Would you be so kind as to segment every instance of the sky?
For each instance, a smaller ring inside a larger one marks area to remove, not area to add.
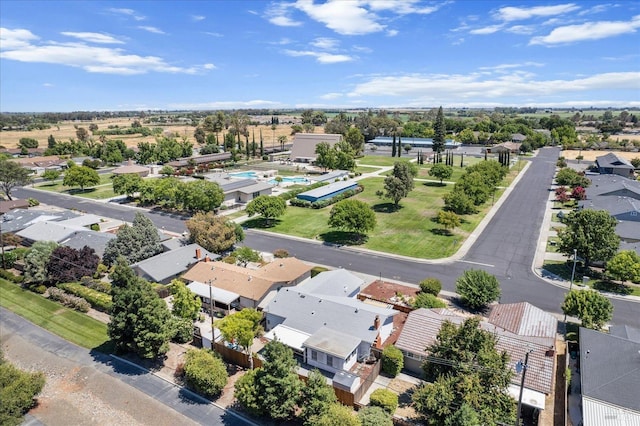
[[[144,110],[205,110],[259,108],[399,108],[533,106],[559,108],[640,107],[640,2],[627,0],[565,2],[514,0],[494,1],[470,0],[436,1],[405,0],[189,1],[0,1],[0,112]]]

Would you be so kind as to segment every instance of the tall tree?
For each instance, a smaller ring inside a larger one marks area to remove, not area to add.
[[[566,296],[561,308],[566,315],[574,316],[580,319],[583,327],[599,330],[603,328],[606,323],[612,318],[613,308],[611,301],[597,291],[591,290],[571,290]]]
[[[417,167],[415,164],[404,161],[397,161],[394,165],[391,175],[387,176],[384,181],[384,186],[385,192],[381,194],[383,197],[393,200],[396,208],[399,206],[399,201],[403,198],[407,196],[414,187],[414,178],[417,174]]]
[[[442,106],[440,106],[438,110],[434,126],[434,130],[433,143],[432,148],[434,152],[439,153],[443,152],[445,147],[446,127]]]
[[[396,156],[396,135],[394,132],[392,142],[392,149],[391,156],[394,157]]]
[[[374,229],[376,225],[376,218],[375,213],[371,207],[366,203],[358,200],[350,199],[345,199],[335,204],[331,209],[328,223],[329,227],[343,229],[358,234],[360,238],[369,231]]]
[[[466,403],[479,417],[477,424],[513,423],[516,405],[508,393],[508,388],[512,375],[509,356],[506,352],[498,352],[496,348],[496,336],[479,328],[480,318],[475,317],[465,320],[459,327],[448,321],[443,323],[435,342],[427,348],[430,358],[422,366],[429,383],[424,383],[414,392],[413,399],[417,411],[424,416],[428,425],[444,425]]]
[[[97,269],[100,259],[93,249],[85,245],[80,251],[70,247],[60,246],[54,249],[50,256],[46,266],[48,278],[54,283],[79,281],[83,277],[91,277]]]
[[[172,296],[173,294],[172,311],[173,315],[183,318],[193,320],[197,319],[201,308],[201,299],[186,286],[184,282],[175,279],[172,280],[170,286]]]
[[[130,199],[135,192],[139,191],[141,185],[142,179],[140,175],[133,173],[127,174],[122,174],[114,176],[112,180],[113,189],[114,193],[119,194],[126,194]]]
[[[26,283],[42,284],[48,281],[47,271],[46,267],[52,253],[58,245],[58,244],[52,241],[39,241],[34,243],[25,257],[24,279]]]
[[[263,330],[260,324],[262,317],[262,313],[254,309],[247,308],[228,316],[217,323],[217,327],[220,331],[225,341],[230,342],[236,342],[242,348],[249,359],[250,367],[253,370],[253,359],[251,350],[254,339],[262,334]]]
[[[4,193],[10,201],[11,199],[12,201],[11,192],[15,187],[27,185],[31,182],[30,171],[13,161],[7,160],[0,160],[0,184]]]
[[[456,292],[460,294],[463,303],[470,308],[474,310],[482,309],[491,302],[496,301],[501,295],[499,283],[496,277],[483,270],[475,270],[471,269],[464,272],[456,281]]]
[[[302,408],[300,416],[303,420],[305,425],[313,425],[317,416],[321,416],[328,411],[331,405],[337,402],[337,398],[332,386],[328,385],[324,376],[319,370],[315,369],[309,372],[306,383],[302,391],[302,398],[300,404]]]
[[[211,212],[204,213],[200,212],[193,215],[191,219],[187,220],[185,224],[189,232],[189,241],[198,244],[207,250],[216,253],[221,253],[231,248],[236,242],[236,231],[237,225],[230,221],[225,216],[218,216]]]
[[[286,207],[286,203],[282,198],[273,196],[261,195],[249,202],[245,210],[246,214],[250,217],[256,214],[258,214],[265,218],[269,225],[270,220],[281,216],[285,213]]]
[[[194,180],[196,181],[187,182],[182,188],[180,196],[184,208],[192,212],[199,211],[212,211],[218,208],[224,199],[224,194],[218,183],[202,180]]]
[[[329,143],[325,142],[321,142],[316,145],[315,153],[317,154],[315,162],[317,166],[322,167],[326,170],[327,169],[333,169],[336,167],[337,159],[337,153]]]
[[[569,256],[573,255],[575,248],[578,256],[584,259],[584,266],[588,267],[592,261],[608,261],[615,255],[618,249],[620,240],[615,231],[617,223],[616,219],[612,217],[608,211],[604,210],[598,210],[585,209],[569,213],[565,218],[566,227],[558,232],[558,236],[560,240],[558,247],[560,252]]]
[[[345,137],[345,140],[351,147],[355,155],[360,155],[364,150],[364,144],[365,140],[363,135],[357,127],[352,127],[347,130]]]
[[[91,168],[86,166],[80,166],[78,167],[72,167],[66,171],[63,180],[63,185],[71,187],[75,186],[79,186],[83,192],[85,187],[97,185],[100,181],[100,178],[97,172]]]
[[[118,256],[123,256],[131,263],[135,263],[153,256],[162,252],[158,230],[150,219],[138,211],[131,226],[126,225],[120,229],[115,238],[108,242],[104,252],[103,258],[104,264],[111,265],[116,260]]]

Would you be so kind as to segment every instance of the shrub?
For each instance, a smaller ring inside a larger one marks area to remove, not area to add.
[[[316,266],[311,269],[311,279],[322,272],[328,271],[328,269],[324,267],[318,266]]]
[[[470,308],[475,310],[483,308],[489,303],[498,299],[501,294],[497,278],[483,270],[467,270],[456,280],[456,291],[461,297],[462,302]]]
[[[398,404],[398,395],[395,393],[386,389],[377,389],[371,394],[370,399],[370,403],[372,406],[376,406],[380,407],[390,414],[393,414],[397,408]]]
[[[23,415],[36,405],[35,397],[40,393],[45,384],[45,375],[41,372],[32,372],[22,371],[4,359],[0,353],[0,402],[0,424],[5,425],[18,425],[23,424]]]
[[[173,315],[170,322],[170,326],[172,330],[172,336],[171,340],[178,343],[187,343],[193,341],[193,321],[188,318],[181,318]]]
[[[215,353],[210,350],[204,349],[194,349],[187,352],[185,358],[184,370],[185,376],[185,381],[188,387],[201,394],[208,397],[218,396],[226,384],[228,379],[226,368],[221,359],[217,357]]]
[[[435,296],[439,294],[442,289],[442,285],[439,279],[433,278],[426,278],[419,283],[420,288],[421,292],[431,294]]]
[[[100,231],[100,227],[99,224],[92,224],[90,227],[91,230],[94,231]]]
[[[23,276],[16,275],[9,271],[2,269],[0,269],[0,277],[10,281],[18,284],[23,282]]]
[[[275,258],[287,258],[289,257],[289,253],[287,250],[283,249],[278,249],[274,251],[273,254]]]
[[[382,408],[377,406],[368,406],[362,408],[358,413],[359,418],[362,426],[393,426],[393,421],[391,415]]]
[[[446,303],[432,294],[428,293],[419,293],[415,298],[412,303],[412,307],[416,309],[421,308],[431,309],[434,308],[444,308],[447,306]]]
[[[81,298],[90,303],[92,307],[103,312],[109,312],[112,306],[112,300],[111,296],[103,292],[86,287],[80,283],[61,283],[56,286],[65,291]]]
[[[383,351],[382,356],[382,371],[389,375],[393,377],[397,376],[403,368],[403,355],[401,351],[396,347],[392,345],[388,345]]]
[[[33,198],[28,198],[29,207],[34,207],[39,205],[40,203],[37,199]]]
[[[231,255],[222,259],[222,261],[229,264],[234,264],[234,266],[237,262],[237,258],[235,256],[231,256]]]
[[[90,304],[84,299],[67,293],[61,289],[56,287],[52,287],[48,289],[48,294],[50,299],[59,302],[65,306],[81,312],[88,312],[90,308]]]
[[[4,256],[2,256],[0,253],[0,257],[3,257],[3,258],[3,262],[7,269],[13,268],[14,265],[17,259],[17,254],[13,251],[8,251],[4,253]]]

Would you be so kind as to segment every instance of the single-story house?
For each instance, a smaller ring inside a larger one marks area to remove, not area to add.
[[[142,177],[148,176],[150,172],[150,167],[134,164],[132,160],[129,160],[126,165],[123,165],[113,170],[112,174],[117,175],[132,174],[136,174]]]
[[[511,135],[511,142],[520,144],[526,140],[527,136],[519,133],[515,133]]]
[[[0,149],[0,153],[9,155],[14,158],[17,158],[23,155],[23,151],[22,148],[6,148],[1,150]],[[29,157],[42,156],[46,150],[44,148],[26,148],[26,155]]]
[[[348,177],[350,172],[347,170],[334,170],[334,171],[326,173],[319,175],[312,175],[308,178],[314,182],[334,182],[337,180],[342,180],[346,177]]]
[[[623,177],[613,174],[587,174],[587,176],[591,181],[591,185],[587,188],[586,193],[588,199],[594,199],[598,197],[603,197],[607,196],[616,197],[625,197],[640,200],[640,181],[635,180]]]
[[[218,288],[206,283],[202,283],[194,281],[187,285],[187,288],[200,297],[202,302],[202,306],[208,311],[219,309],[226,310],[228,313],[236,303],[239,304],[240,295],[236,293]]]
[[[189,282],[211,283],[214,287],[239,294],[241,307],[261,308],[260,304],[269,296],[274,294],[280,287],[294,286],[310,276],[311,266],[295,258],[278,259],[257,269],[246,268],[221,262],[200,262],[196,264],[181,277]]]
[[[190,157],[181,159],[167,163],[170,167],[179,168],[188,166],[191,161],[195,162],[196,165],[207,164],[222,163],[227,161],[231,159],[231,153],[227,152],[210,154],[203,155]]]
[[[271,195],[274,185],[267,182],[263,182],[252,179],[241,179],[226,177],[222,177],[219,175],[206,176],[207,180],[218,184],[222,190],[224,195],[223,204],[229,206],[238,203],[247,203],[261,195]]]
[[[337,270],[326,271],[319,274],[313,278],[305,281],[297,287],[301,290],[319,296],[338,296],[355,298],[361,290],[365,280],[344,269],[335,269]]]
[[[343,139],[341,134],[326,134],[304,133],[296,133],[293,140],[293,145],[291,151],[291,160],[297,162],[311,163],[315,162],[317,157],[316,150],[317,145],[323,142],[327,143],[332,147]]]
[[[0,214],[4,214],[12,210],[17,209],[25,209],[29,207],[29,200],[19,199],[21,200],[0,200]]]
[[[346,181],[340,181],[336,182],[298,194],[296,198],[312,202],[322,201],[333,197],[351,189],[355,190],[358,185],[356,181],[352,180],[348,180]]]
[[[3,214],[3,232],[16,232],[26,228],[36,223],[46,221],[57,222],[79,216],[78,214],[68,210],[54,211],[56,212],[33,209],[25,209],[19,208]]]
[[[176,249],[161,253],[157,255],[131,265],[131,268],[135,271],[137,275],[151,282],[155,282],[163,284],[168,284],[172,280],[177,278],[194,264],[200,262],[207,263],[213,260],[218,260],[220,256],[206,250],[199,245],[194,243]]]
[[[105,249],[109,241],[117,237],[113,234],[109,233],[86,230],[87,231],[77,231],[64,240],[60,242],[60,245],[73,248],[80,251],[83,247],[87,246],[93,249],[96,254],[101,258],[103,257]]]
[[[45,170],[49,169],[56,170],[61,170],[66,164],[67,160],[62,159],[58,156],[54,155],[55,156],[46,156],[23,158],[19,158],[11,160],[30,170],[37,175],[42,174]]]
[[[640,378],[640,329],[622,325],[610,327],[609,334],[584,328],[580,328],[580,379],[582,402],[583,426],[620,425],[630,426],[640,425],[640,399],[638,393]]]
[[[505,352],[509,355],[514,373],[508,392],[517,399],[522,375],[515,371],[516,362],[524,359],[527,351],[532,350],[529,356],[529,367],[525,378],[523,404],[542,410],[545,408],[545,397],[553,392],[553,379],[555,372],[555,339],[558,321],[551,315],[526,302],[513,304],[499,305],[495,306],[488,320],[482,320],[479,326],[497,337],[496,350]],[[422,365],[428,355],[427,348],[434,343],[442,325],[446,321],[459,325],[466,319],[447,309],[420,309],[410,312],[396,343],[404,356],[405,369],[422,375]]]
[[[486,153],[493,153],[508,152],[518,154],[522,143],[516,142],[510,141],[512,142],[506,142],[494,145],[486,148]]]
[[[630,162],[624,158],[620,157],[613,153],[609,153],[605,155],[596,157],[596,163],[599,173],[604,174],[616,174],[625,177],[633,177],[635,168]]]
[[[44,241],[52,241],[58,243],[71,237],[71,235],[79,231],[87,231],[89,230],[80,226],[70,225],[65,225],[58,222],[48,221],[41,221],[33,224],[17,232],[15,234],[31,242]]]

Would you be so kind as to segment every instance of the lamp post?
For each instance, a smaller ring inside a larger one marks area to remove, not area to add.
[[[526,372],[528,367],[529,354],[533,352],[533,349],[529,349],[526,353],[524,363],[520,360],[516,365],[516,371],[518,372],[522,371],[522,375],[521,380],[519,395],[517,408],[516,421],[515,425],[517,426],[520,425],[520,420],[522,400]]]
[[[576,267],[577,257],[577,249],[574,249],[573,261],[573,265],[569,290],[569,294],[572,290],[572,287],[574,279]],[[565,312],[564,316],[565,330],[565,336],[566,334],[566,320],[567,316]]]

